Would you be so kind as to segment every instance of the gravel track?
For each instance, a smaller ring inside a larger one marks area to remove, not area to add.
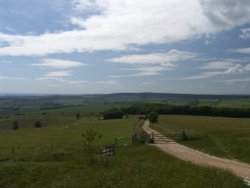
[[[151,144],[164,152],[172,155],[182,160],[190,162],[198,165],[214,167],[229,171],[238,176],[244,179],[246,183],[250,181],[250,165],[246,163],[240,162],[235,160],[231,160],[223,158],[216,157],[202,152],[198,151],[177,143],[172,140],[168,138],[169,141],[162,143],[164,142],[159,142],[155,141],[155,143]],[[161,134],[148,126],[150,125],[149,121],[145,121],[143,127],[142,127],[146,133],[150,135],[150,134],[154,133],[155,134]]]

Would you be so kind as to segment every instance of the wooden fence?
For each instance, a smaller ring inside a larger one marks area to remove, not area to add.
[[[149,134],[147,134],[143,132],[139,133],[134,133],[132,136],[132,143],[140,142],[143,143],[147,142],[152,143],[161,143],[177,141],[183,140],[183,135],[182,133],[168,134],[165,135],[153,133]]]
[[[166,136],[159,134],[152,133],[150,136],[152,140],[153,143],[159,143],[172,142],[173,140]]]
[[[181,140],[187,140],[188,138],[185,132],[186,131],[183,131],[181,132],[163,135],[161,134],[156,134],[154,133],[150,134],[150,139],[151,137],[152,142],[157,143],[161,143],[170,142],[177,141],[177,142]]]

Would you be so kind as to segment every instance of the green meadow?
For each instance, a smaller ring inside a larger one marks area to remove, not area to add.
[[[185,131],[189,137],[189,141],[180,141],[180,143],[194,148],[210,154],[218,156],[227,158],[240,160],[245,162],[250,163],[250,119],[238,118],[209,117],[195,116],[181,116],[170,115],[166,116],[161,116],[159,124],[151,125],[156,129],[163,133],[167,134]]]
[[[223,107],[238,108],[250,108],[250,99],[223,99],[215,106],[218,107]]]
[[[199,99],[198,102],[198,104],[196,105],[201,106],[212,106],[216,105],[219,101],[220,100],[212,99],[208,100],[210,99]]]
[[[248,98],[232,99],[228,99],[224,98],[220,99],[219,98],[217,99],[201,99],[197,100],[197,106],[209,106],[225,108],[250,108],[250,100]]]
[[[221,188],[247,187],[241,179],[227,172],[221,170],[210,168],[200,167],[177,159],[160,151],[149,145],[141,144],[132,144],[130,138],[133,128],[139,129],[142,122],[138,122],[138,118],[134,116],[127,119],[117,120],[100,120],[94,116],[83,117],[76,119],[75,112],[68,109],[63,112],[57,110],[40,113],[32,113],[28,115],[12,116],[0,119],[0,187],[5,188],[34,187],[38,188],[55,187],[75,188],[104,187],[134,188],[143,187],[192,187],[196,188],[205,187],[223,187]],[[82,134],[85,130],[90,128],[102,134],[102,138],[95,143],[95,153],[90,160],[89,155],[84,149],[83,139]],[[116,155],[112,156],[102,156],[99,152],[99,148],[105,145],[114,143],[114,139],[118,137],[128,137],[128,139],[118,141],[119,146],[116,150]],[[19,130],[12,130],[12,122],[18,119],[19,125]],[[38,120],[42,122],[42,128],[34,128],[33,123]]]

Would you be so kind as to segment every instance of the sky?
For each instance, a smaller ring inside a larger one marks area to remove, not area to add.
[[[250,94],[250,0],[244,0],[145,0],[19,0],[0,0],[0,94],[79,94],[102,93],[143,92],[210,94]]]

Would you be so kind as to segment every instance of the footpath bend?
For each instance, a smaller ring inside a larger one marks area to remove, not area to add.
[[[199,151],[185,146],[178,143],[174,141],[169,138],[167,142],[163,142],[165,143],[155,141],[153,145],[162,151],[169,154],[174,156],[182,160],[190,162],[199,165],[204,166],[208,166],[223,169],[231,172],[237,176],[238,176],[244,179],[246,183],[250,185],[250,165],[246,163],[240,162],[239,161],[222,158],[216,157]],[[142,128],[149,135],[153,133],[156,134],[161,134],[148,126],[150,125],[149,121],[145,121]]]

